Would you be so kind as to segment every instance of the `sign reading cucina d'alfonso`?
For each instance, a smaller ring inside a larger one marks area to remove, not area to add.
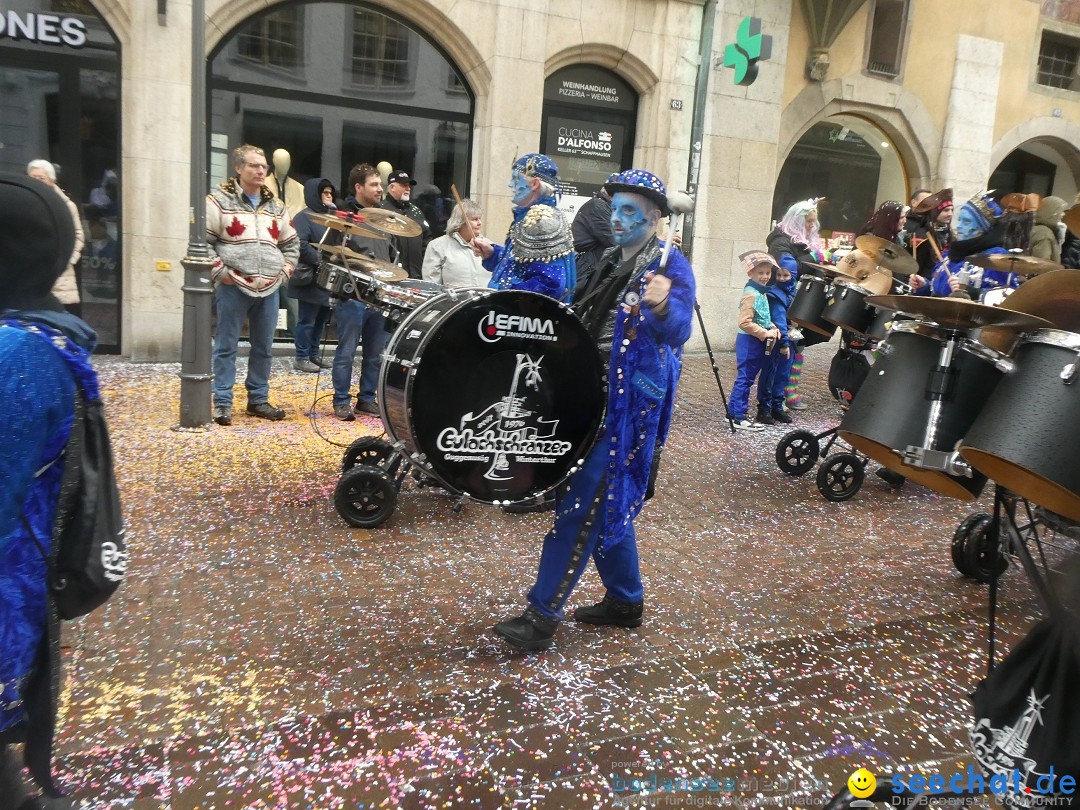
[[[87,31],[85,23],[79,18],[35,11],[0,10],[0,40],[6,39],[57,46],[64,46],[77,49],[83,47],[87,40]]]

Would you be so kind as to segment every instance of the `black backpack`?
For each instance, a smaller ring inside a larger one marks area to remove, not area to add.
[[[87,614],[107,601],[118,588],[126,573],[128,557],[121,507],[114,472],[112,452],[101,399],[87,399],[77,380],[75,412],[70,435],[64,451],[65,464],[61,479],[60,493],[50,552],[46,553],[44,545],[34,534],[24,515],[23,522],[49,566],[48,585],[60,618],[69,620]]]

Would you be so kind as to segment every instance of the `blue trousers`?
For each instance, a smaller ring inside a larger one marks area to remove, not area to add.
[[[388,334],[385,329],[385,317],[380,313],[355,300],[340,301],[335,310],[338,334],[338,343],[333,362],[332,379],[334,388],[333,405],[349,404],[354,355],[362,339],[363,345],[358,401],[374,402],[375,398],[382,352],[388,339]]]
[[[247,401],[250,406],[268,402],[268,382],[271,369],[273,340],[278,314],[278,295],[276,291],[265,298],[250,296],[234,285],[219,284],[214,291],[217,322],[212,357],[213,382],[212,387],[213,405],[218,406],[232,406],[236,373],[236,354],[241,331],[245,318],[249,324],[250,349],[246,381]]]
[[[298,317],[295,325],[294,338],[297,360],[314,360],[320,355],[320,345],[325,327],[329,320],[331,312],[330,307],[301,300],[296,302],[298,306]]]
[[[789,349],[788,358],[782,355],[777,347],[767,358],[758,383],[757,395],[759,407],[772,411],[783,410],[785,405],[785,395],[784,390],[788,382],[795,354],[794,348]]]
[[[623,540],[605,552],[598,542],[603,525],[602,520],[610,442],[606,434],[601,436],[582,468],[557,490],[555,524],[544,540],[536,581],[528,595],[528,603],[548,618],[561,619],[564,604],[583,573],[591,556],[609,595],[618,601],[631,603],[643,601],[643,593],[636,543],[632,525],[628,529]]]
[[[734,420],[738,421],[747,418],[749,404],[750,390],[764,366],[767,359],[764,342],[743,332],[739,332],[736,338],[735,349],[737,365],[737,373],[736,380],[732,387],[729,409]]]

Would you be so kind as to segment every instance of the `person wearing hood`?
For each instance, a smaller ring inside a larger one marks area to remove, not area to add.
[[[767,289],[765,294],[768,302],[771,319],[780,336],[772,353],[767,355],[762,369],[757,391],[758,403],[757,424],[768,425],[777,423],[790,424],[793,420],[785,403],[785,390],[789,381],[791,367],[794,356],[794,341],[790,338],[787,311],[795,295],[795,278],[787,268],[781,267],[775,270],[775,281]]]
[[[1054,196],[1049,196],[1042,199],[1041,203],[1035,214],[1035,219],[1031,235],[1031,255],[1040,258],[1047,259],[1056,263],[1061,263],[1061,254],[1062,234],[1060,234],[1060,226],[1067,204],[1064,199]]]
[[[414,279],[422,279],[422,269],[425,251],[432,238],[432,233],[428,222],[423,212],[411,202],[412,187],[417,184],[407,172],[399,170],[389,174],[387,185],[387,196],[378,206],[415,221],[421,227],[421,235],[409,237],[398,235],[392,238],[396,254],[395,261]]]
[[[25,740],[24,761],[31,766],[34,780],[46,790],[51,790],[51,743],[59,694],[59,621],[47,588],[47,565],[36,538],[52,538],[65,462],[64,450],[74,421],[78,373],[80,382],[96,384],[96,375],[88,358],[97,341],[92,328],[66,310],[50,290],[68,265],[76,241],[72,220],[64,202],[52,189],[32,178],[0,175],[0,209],[6,213],[4,227],[0,229],[0,458],[5,483],[0,489],[0,668],[0,801],[11,807],[29,806],[26,786],[10,745]],[[33,807],[71,807],[61,800],[36,799]]]
[[[299,371],[316,373],[333,365],[332,361],[320,357],[320,346],[325,328],[331,314],[329,292],[314,283],[323,255],[313,246],[319,242],[338,246],[341,242],[341,232],[316,224],[311,218],[311,213],[326,214],[336,210],[333,185],[327,178],[314,178],[305,182],[303,189],[305,206],[294,218],[293,224],[300,242],[300,253],[297,267],[288,283],[287,296],[298,301],[298,313],[294,336],[295,350],[294,368]]]
[[[950,244],[947,260],[941,262],[935,272],[932,282],[934,295],[977,299],[987,290],[1003,287],[1016,288],[1020,278],[1015,274],[980,268],[966,261],[968,257],[979,254],[1007,253],[1010,247],[1018,247],[1026,238],[1012,234],[1017,229],[1011,225],[1023,224],[1023,214],[1005,214],[999,204],[986,192],[974,196],[961,207],[955,218],[955,240]]]

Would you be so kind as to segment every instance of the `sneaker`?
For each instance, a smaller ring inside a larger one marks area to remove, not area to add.
[[[759,407],[755,421],[760,425],[768,425],[770,426],[776,424],[769,409],[765,408]]]
[[[377,405],[374,401],[366,401],[358,400],[356,407],[357,412],[375,415],[380,415],[379,409]]]
[[[320,357],[310,358],[310,362],[322,369],[331,369],[333,366],[333,360]]]
[[[789,410],[798,411],[805,410],[809,407],[800,399],[796,400],[789,400],[786,402],[786,406]]]
[[[285,411],[273,406],[268,402],[263,402],[254,404],[248,403],[246,410],[246,414],[274,421],[285,419]]]
[[[533,608],[529,606],[521,616],[503,621],[494,626],[493,631],[512,645],[522,650],[529,651],[537,651],[549,648],[553,642],[553,637],[558,625],[557,620],[544,617]]]
[[[355,415],[350,403],[343,403],[333,405],[335,416],[344,421],[355,421]]]
[[[232,418],[233,410],[231,406],[218,405],[213,407],[212,416],[213,421],[219,425],[227,426],[232,424]]]
[[[295,370],[310,373],[316,373],[320,371],[320,366],[308,359],[298,359],[294,361],[293,366]]]
[[[755,423],[746,418],[739,419],[732,421],[736,430],[748,432],[760,432],[764,430],[764,426]]]
[[[591,606],[576,609],[573,615],[574,621],[596,625],[635,628],[642,624],[643,602],[630,603],[618,601],[606,595],[601,602]]]
[[[789,413],[781,409],[771,410],[771,416],[774,422],[784,424],[792,424],[793,420]]]

